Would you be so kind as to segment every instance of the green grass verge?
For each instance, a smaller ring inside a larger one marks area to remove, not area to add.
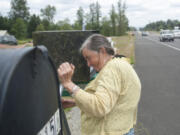
[[[114,43],[114,47],[116,48],[116,54],[119,54],[124,55],[128,58],[130,59],[130,63],[133,64],[135,63],[134,53],[135,49],[134,51],[134,45],[135,37],[130,34],[123,36],[111,37]]]
[[[31,39],[24,39],[22,40],[18,40],[18,45],[20,45],[28,43],[32,43],[33,40]]]

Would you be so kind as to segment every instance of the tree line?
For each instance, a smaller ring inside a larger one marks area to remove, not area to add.
[[[159,21],[150,23],[146,25],[143,29],[143,30],[152,31],[160,31],[162,29],[168,29],[173,30],[175,26],[176,27],[179,27],[180,29],[180,21],[176,20],[172,20],[168,19],[167,21]]]
[[[88,13],[85,13],[84,9],[81,7],[77,10],[76,15],[76,20],[71,24],[69,19],[67,18],[63,20],[60,20],[55,23],[54,20],[54,16],[56,15],[57,11],[55,7],[55,6],[48,5],[44,8],[40,10],[41,15],[34,15],[36,14],[31,15],[29,11],[30,9],[27,5],[27,0],[11,0],[11,8],[7,16],[3,16],[0,12],[0,30],[8,30],[9,33],[15,35],[15,37],[19,39],[28,38],[32,38],[32,33],[35,31],[61,30],[80,30],[84,29],[89,30],[97,30],[102,34],[106,36],[115,36],[124,35],[129,28],[128,23],[128,19],[126,16],[126,11],[127,7],[125,1],[124,3],[120,0],[117,3],[115,7],[112,3],[111,11],[110,9],[109,13],[110,14],[106,16],[102,16],[101,7],[101,6],[98,2],[92,3],[89,5],[89,9]]]

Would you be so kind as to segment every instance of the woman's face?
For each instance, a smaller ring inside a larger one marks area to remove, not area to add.
[[[101,67],[101,62],[100,58],[101,56],[100,55],[102,54],[95,51],[90,50],[86,48],[85,47],[82,51],[82,54],[85,59],[86,59],[87,63],[87,64],[90,68],[91,65],[96,71],[100,71]]]

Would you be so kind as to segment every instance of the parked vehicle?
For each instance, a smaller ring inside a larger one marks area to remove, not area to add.
[[[4,36],[0,36],[0,43],[3,44],[16,45],[17,45],[17,41],[15,37],[12,35],[2,35]]]
[[[146,31],[142,31],[141,35],[144,36],[148,36],[150,34]]]
[[[164,42],[165,41],[174,41],[174,35],[172,31],[170,30],[162,30],[160,33],[160,38],[159,36],[160,41]]]
[[[180,38],[180,30],[173,30],[174,38]]]

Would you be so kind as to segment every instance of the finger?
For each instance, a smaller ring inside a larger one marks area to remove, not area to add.
[[[63,63],[59,66],[58,71],[58,73],[62,75],[62,74],[66,74],[67,73],[69,69],[68,68],[68,63],[66,62],[64,63]]]
[[[72,70],[76,69],[74,68],[76,67],[72,64],[70,64]]]
[[[61,76],[61,71],[59,67],[57,71],[59,76],[60,74]]]
[[[59,68],[66,66],[64,65],[68,65],[68,62],[65,62],[61,64],[60,63]]]
[[[71,70],[72,70],[71,74],[73,75],[74,73],[75,67],[72,63],[71,65]]]
[[[64,62],[66,63],[63,63],[61,67],[64,71],[69,72],[71,69],[70,64],[68,62]]]

